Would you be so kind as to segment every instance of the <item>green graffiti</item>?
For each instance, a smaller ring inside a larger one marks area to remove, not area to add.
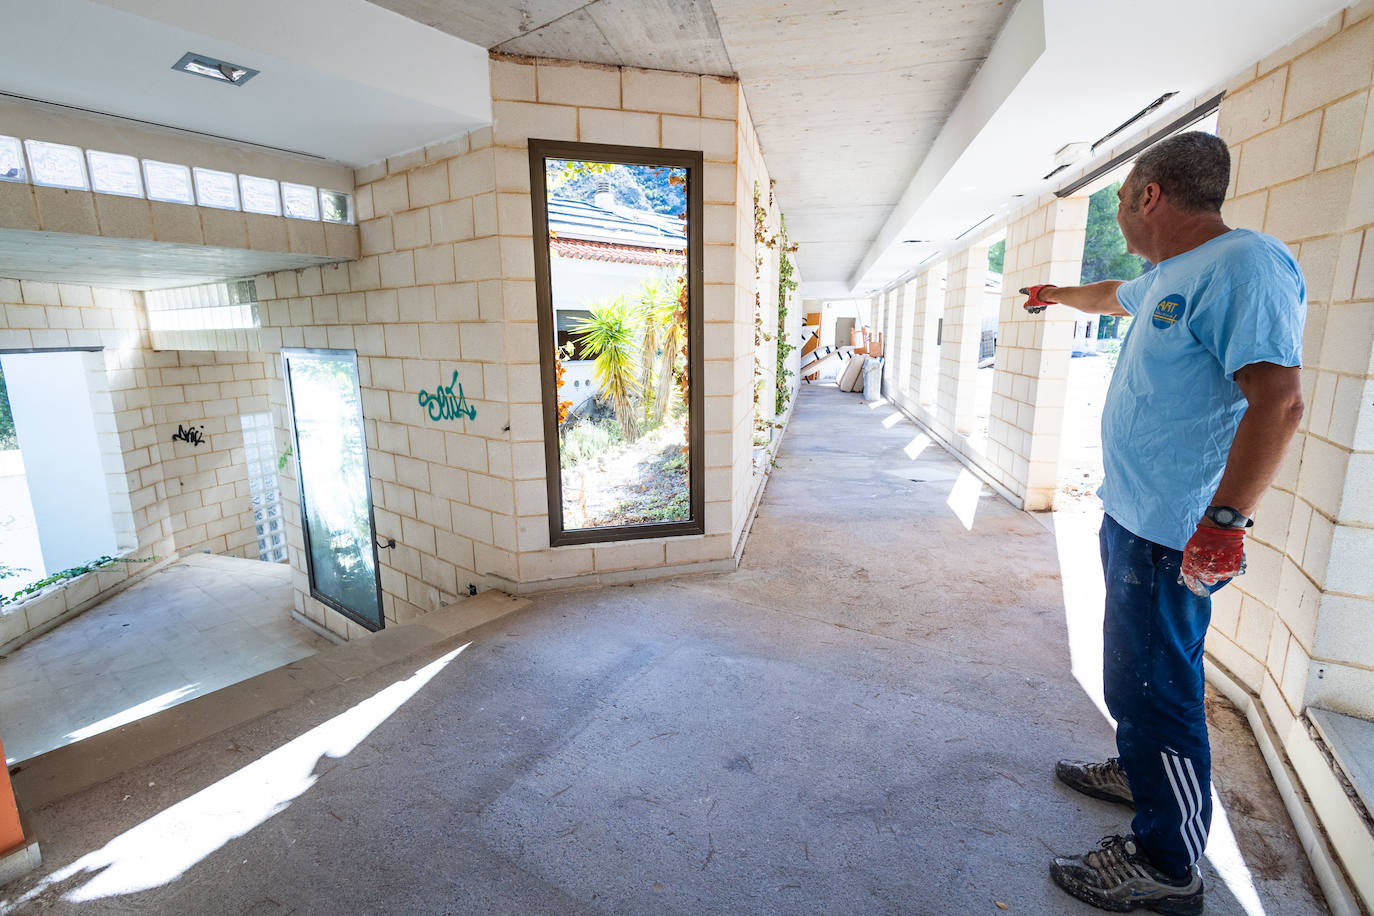
[[[426,409],[431,420],[454,420],[462,418],[475,419],[476,407],[468,403],[459,380],[459,373],[455,369],[450,386],[439,386],[432,395],[423,389],[419,392],[418,399],[419,405]]]

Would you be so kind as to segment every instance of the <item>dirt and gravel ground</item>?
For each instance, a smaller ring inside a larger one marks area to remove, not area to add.
[[[633,443],[613,448],[593,459],[581,462],[563,471],[563,507],[565,528],[597,527],[687,518],[686,499],[688,480],[686,462],[673,460],[683,456],[684,438],[681,424],[667,423]]]

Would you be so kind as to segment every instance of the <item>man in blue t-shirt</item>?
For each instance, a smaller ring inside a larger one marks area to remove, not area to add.
[[[1135,806],[1131,832],[1081,856],[1055,858],[1050,873],[1062,889],[1101,908],[1122,911],[1143,907],[1168,913],[1200,913],[1204,887],[1196,864],[1204,849],[1211,818],[1210,755],[1204,712],[1203,644],[1211,613],[1210,594],[1244,571],[1244,539],[1254,509],[1277,473],[1303,411],[1299,374],[1306,307],[1304,277],[1285,245],[1270,236],[1225,226],[1219,211],[1229,182],[1230,156],[1223,140],[1192,131],[1164,140],[1141,155],[1119,192],[1118,221],[1129,250],[1155,263],[1155,268],[1131,282],[1105,281],[1076,287],[1030,286],[1025,307],[1033,313],[1059,302],[1087,313],[1134,317],[1108,392],[1102,419],[1104,521],[1099,537],[1106,584],[1104,632],[1104,696],[1117,725],[1118,756],[1103,762],[1060,761],[1055,775],[1082,793]]]

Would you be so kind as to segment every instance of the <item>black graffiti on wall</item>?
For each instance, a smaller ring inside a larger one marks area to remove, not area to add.
[[[203,426],[197,427],[193,425],[189,429],[180,424],[176,432],[172,437],[172,441],[176,442],[178,441],[185,442],[197,447],[204,443]]]

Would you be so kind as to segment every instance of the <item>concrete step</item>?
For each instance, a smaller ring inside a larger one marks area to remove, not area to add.
[[[131,723],[16,764],[10,771],[16,797],[22,809],[34,810],[98,784],[118,774],[147,763],[213,735],[277,711],[375,671],[529,605],[529,600],[493,590],[465,599],[406,624],[392,625],[366,638],[326,649],[300,660],[167,709]]]

